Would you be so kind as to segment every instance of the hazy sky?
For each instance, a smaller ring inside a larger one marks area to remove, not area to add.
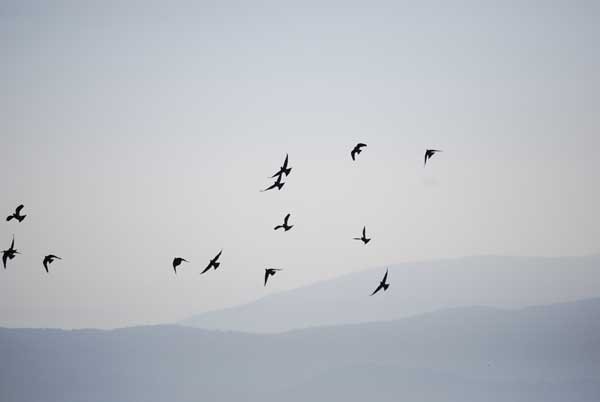
[[[560,256],[596,253],[600,250],[600,110],[600,4],[596,1],[462,2],[342,1],[294,2],[97,2],[96,6],[72,2],[0,1],[0,131],[2,151],[0,212],[4,218],[20,203],[26,204],[24,223],[0,222],[0,249],[8,248],[13,232],[21,254],[0,272],[0,326],[105,327],[174,321],[202,311],[238,304],[274,292],[365,268],[406,261],[480,254]],[[293,169],[282,192],[260,193],[288,151]],[[200,276],[199,272],[222,247],[224,251],[220,270]],[[290,211],[295,228],[286,234],[271,229]],[[285,268],[265,289],[262,284],[265,267]],[[40,261],[49,252],[62,256],[46,275]],[[353,240],[365,224],[373,240],[366,248]],[[369,145],[354,164],[348,153],[358,140]],[[423,168],[423,152],[429,147],[445,150]],[[175,277],[170,263],[176,255],[190,260]]]

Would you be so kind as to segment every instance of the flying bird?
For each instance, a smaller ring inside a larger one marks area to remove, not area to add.
[[[368,244],[371,239],[366,237],[366,227],[363,227],[362,236],[359,238],[354,238],[354,240],[358,240],[362,241],[365,245]]]
[[[427,149],[425,153],[424,160],[424,166],[425,166],[427,162],[434,154],[438,152],[442,152],[441,150],[429,149]]]
[[[284,223],[282,225],[278,225],[274,227],[274,230],[282,229],[283,228],[286,232],[292,228],[293,228],[294,225],[288,225],[288,221],[290,217],[290,216],[289,212],[285,217],[284,219]]]
[[[283,164],[280,168],[278,172],[277,172],[272,176],[269,178],[273,178],[281,176],[285,174],[286,178],[291,172],[292,168],[290,167],[288,167],[288,160],[289,158],[287,153]]]
[[[274,276],[277,271],[281,271],[281,269],[267,268],[266,270],[265,268],[264,286],[266,286],[268,279],[270,276]]]
[[[174,258],[172,263],[175,274],[177,274],[176,268],[183,262],[190,262],[185,259],[180,257],[175,257],[177,258]]]
[[[47,273],[49,273],[49,271],[48,264],[49,264],[53,263],[55,259],[61,260],[62,258],[59,257],[55,255],[50,254],[50,255],[45,256],[43,260],[43,265]]]
[[[260,191],[263,192],[276,188],[279,190],[281,190],[285,183],[281,181],[282,179],[282,175],[278,176],[276,180],[272,185],[267,188],[263,190]]]
[[[362,152],[362,148],[367,146],[368,145],[363,143],[359,143],[352,149],[351,154],[352,160],[354,161],[357,154],[359,154]]]
[[[7,259],[11,261],[14,257],[15,259],[16,254],[20,254],[14,247],[14,234],[13,237],[11,245],[9,249],[3,251],[2,254],[2,260],[4,268],[5,269],[6,269],[6,265]]]
[[[22,215],[20,214],[21,210],[25,207],[22,204],[18,206],[13,214],[9,215],[6,219],[6,221],[11,221],[13,218],[20,222],[21,222],[25,219],[26,215]]]
[[[212,268],[216,269],[215,270],[220,266],[220,262],[218,262],[218,260],[221,255],[223,250],[221,250],[214,258],[210,260],[209,265],[208,263],[207,267],[200,273],[203,274]]]
[[[385,291],[388,289],[389,285],[389,283],[386,283],[386,282],[388,275],[388,271],[386,268],[386,272],[383,278],[378,286],[373,292],[371,295],[372,296],[377,293],[382,289]]]

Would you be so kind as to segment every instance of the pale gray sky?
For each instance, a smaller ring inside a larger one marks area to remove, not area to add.
[[[597,253],[600,236],[599,133],[600,53],[598,49],[600,4],[594,1],[466,2],[333,1],[301,2],[109,2],[83,6],[80,2],[0,2],[0,62],[1,214],[8,215],[20,202],[25,204],[26,221],[0,223],[0,249],[8,248],[13,232],[22,254],[0,273],[0,326],[105,327],[174,321],[202,311],[238,304],[278,291],[365,268],[406,261],[480,254],[560,256]],[[288,151],[293,169],[282,192],[260,193]],[[199,270],[223,247],[222,269],[200,277]],[[286,269],[265,290],[262,285],[263,269],[269,265]],[[46,276],[40,261],[50,251],[63,257]],[[290,211],[295,229],[285,234],[271,230]],[[365,224],[374,240],[365,248],[352,240]],[[358,140],[369,144],[356,163],[351,162],[349,152]],[[444,150],[423,169],[423,152],[428,146]],[[170,265],[174,255],[192,260],[175,276]]]

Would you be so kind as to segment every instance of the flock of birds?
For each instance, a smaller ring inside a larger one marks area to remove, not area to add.
[[[284,162],[277,172],[269,178],[275,178],[274,183],[260,192],[264,192],[275,189],[281,190],[284,185],[283,178],[289,176],[292,170],[289,166],[289,156],[286,155]],[[6,269],[7,262],[14,259],[19,252],[15,247],[14,235],[9,249],[2,251],[2,261],[4,269]],[[219,259],[224,251],[220,250],[210,261],[201,273],[204,274],[212,269],[217,270],[220,265]],[[19,205],[12,214],[7,217],[6,221],[16,220],[20,223],[25,219],[27,215],[21,215],[24,205]],[[382,290],[386,291],[389,287],[387,268],[385,274],[377,287],[371,294],[371,296]],[[61,258],[53,254],[49,254],[44,257],[42,264],[47,273],[49,273],[49,265],[56,260],[61,260]],[[290,214],[288,213],[284,218],[283,224],[275,226],[273,230],[278,230],[282,229],[286,232],[292,229],[294,225],[289,225]],[[269,279],[283,269],[273,268],[266,268],[264,276],[264,286],[266,286]],[[360,154],[367,144],[359,143],[350,152],[352,160],[356,162],[356,156]],[[177,268],[184,262],[188,263],[189,261],[181,257],[175,257],[172,262],[173,270],[177,275]],[[426,149],[424,159],[424,166],[426,166],[428,160],[437,153],[443,151],[434,149]],[[363,226],[361,237],[353,238],[366,245],[372,240],[366,236],[366,226]]]

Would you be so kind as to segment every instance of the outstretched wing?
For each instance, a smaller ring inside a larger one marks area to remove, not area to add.
[[[269,270],[267,269],[265,269],[264,285],[265,286],[266,286],[268,279],[268,278],[270,274],[269,275]]]
[[[282,170],[286,170],[288,165],[288,154],[286,154],[286,158],[285,158],[283,166],[282,165]]]
[[[14,238],[14,234],[13,237],[10,248],[12,251],[14,248],[14,243],[15,239]]]
[[[363,229],[362,234],[363,238],[366,238],[366,226],[364,226]]]
[[[357,149],[356,146],[351,152],[351,157],[353,161],[355,161],[355,157]]]
[[[212,266],[212,262],[207,265],[207,267],[200,273],[202,274],[206,273]]]
[[[388,270],[386,268],[386,272],[383,278],[382,283],[386,283],[387,281],[388,274]]]
[[[49,256],[45,257],[43,261],[43,265],[47,273],[49,273],[48,267],[47,265],[49,261],[48,262],[48,257]]]
[[[219,259],[221,255],[223,250],[222,250],[215,256],[214,261],[215,261]]]
[[[375,289],[371,295],[372,296],[379,292],[383,287],[384,286],[380,283],[376,289]]]
[[[286,225],[288,225],[288,221],[290,217],[291,214],[289,213],[285,216],[284,221],[284,225],[288,226]]]
[[[273,189],[277,186],[278,182],[276,180],[276,182],[267,188],[263,190],[260,191],[263,192]]]
[[[16,214],[19,215],[20,215],[20,211],[24,208],[24,205],[23,204],[19,205],[16,209]]]
[[[360,149],[367,146],[367,144],[363,143],[359,143],[355,146],[359,149]]]

